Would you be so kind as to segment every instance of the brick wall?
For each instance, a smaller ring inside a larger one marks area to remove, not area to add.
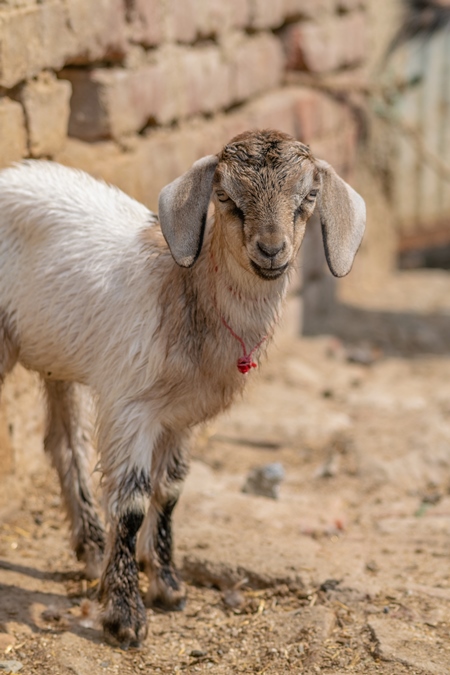
[[[331,162],[342,175],[351,178],[357,142],[357,126],[349,108],[316,88],[287,82],[287,72],[309,73],[315,83],[322,77],[339,77],[342,71],[359,76],[368,55],[366,1],[360,0],[94,0],[0,0],[0,168],[25,157],[43,157],[81,168],[116,185],[155,209],[160,188],[185,170],[200,156],[216,151],[234,135],[251,127],[276,127],[310,144],[315,153]],[[0,416],[0,459],[19,443],[36,444],[32,431],[24,439]],[[6,387],[4,401],[12,410],[26,404],[27,387],[22,374]],[[33,411],[35,433],[42,433],[42,413]],[[12,467],[14,463],[4,458],[3,467]]]
[[[186,169],[198,156],[218,150],[231,136],[250,127],[277,127],[298,137],[342,171],[349,172],[354,158],[356,127],[347,107],[312,89],[285,85],[286,70],[308,71],[318,76],[362,67],[367,55],[365,3],[357,0],[131,0],[0,0],[0,167],[25,157],[47,157],[82,168],[113,182],[154,208],[160,187]]]

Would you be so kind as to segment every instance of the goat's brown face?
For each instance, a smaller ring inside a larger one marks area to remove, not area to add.
[[[303,238],[306,223],[318,201],[325,252],[330,269],[335,276],[343,276],[349,272],[363,235],[365,226],[365,207],[363,199],[335,173],[334,169],[327,163],[313,158],[307,147],[288,135],[274,130],[246,132],[229,142],[219,155],[209,155],[199,160],[184,174],[165,187],[160,193],[159,214],[161,229],[176,263],[183,267],[192,267],[201,251],[208,205],[212,196],[216,209],[217,231],[223,244],[242,267],[266,280],[277,279],[285,273],[295,258]]]
[[[243,267],[267,280],[277,279],[287,271],[297,254],[304,235],[306,222],[313,212],[320,185],[320,175],[310,155],[307,147],[280,133],[275,132],[243,133],[225,147],[220,155],[213,182],[213,201],[221,221],[224,243],[232,254]]]

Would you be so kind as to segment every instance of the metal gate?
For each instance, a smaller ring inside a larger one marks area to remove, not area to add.
[[[397,49],[390,60],[386,75],[391,87],[390,109],[393,155],[391,164],[392,200],[398,223],[400,250],[428,247],[450,243],[450,26],[448,25],[430,35],[416,37]]]

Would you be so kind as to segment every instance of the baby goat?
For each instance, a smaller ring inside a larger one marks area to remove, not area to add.
[[[199,159],[188,172],[161,190],[158,217],[125,194],[81,172],[48,162],[30,161],[0,172],[0,382],[18,361],[42,376],[48,400],[48,424],[45,445],[57,470],[69,516],[75,552],[86,562],[87,574],[94,575],[104,557],[99,591],[105,637],[122,647],[139,644],[146,634],[146,614],[138,587],[138,560],[150,577],[147,602],[173,609],[183,607],[185,592],[172,562],[171,516],[188,469],[188,446],[192,428],[224,410],[243,388],[250,370],[271,339],[307,222],[317,204],[320,212],[327,262],[335,276],[348,274],[365,228],[365,207],[362,198],[324,162],[316,160],[305,145],[278,131],[254,131],[235,137],[220,153]],[[84,431],[78,382],[92,388],[97,398],[97,435],[108,526],[107,538],[95,508],[86,460],[89,442]],[[216,209],[206,227],[207,211],[211,198]]]

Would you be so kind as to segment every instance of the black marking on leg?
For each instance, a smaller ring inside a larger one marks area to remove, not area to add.
[[[170,591],[162,593],[160,597],[154,598],[153,605],[157,606],[164,609],[178,610],[183,609],[185,602],[184,591],[181,581],[172,561],[172,550],[173,546],[172,533],[172,513],[177,503],[177,499],[172,499],[165,504],[161,512],[158,516],[155,547],[155,551],[159,564],[157,569],[157,573],[161,581]],[[183,594],[180,598],[178,591],[183,592]]]
[[[144,519],[144,514],[141,512],[136,512],[130,511],[123,516],[121,520],[121,528],[123,532],[124,542],[127,546],[129,550],[134,552],[136,547],[136,540],[138,531],[141,526]]]
[[[106,638],[111,642],[126,649],[130,646],[138,646],[146,634],[146,615],[144,605],[138,589],[138,568],[135,558],[136,536],[144,518],[144,513],[140,511],[129,510],[120,517],[116,528],[112,551],[102,578],[99,593],[99,598],[104,605],[103,622],[103,627]]]
[[[85,551],[97,549],[100,555],[103,555],[105,548],[105,535],[103,527],[94,505],[89,489],[80,482],[79,489],[79,493],[81,504],[80,518],[82,522],[82,538],[78,543],[75,551],[78,559],[83,559]]]
[[[118,492],[121,503],[126,503],[133,495],[140,494],[144,496],[151,496],[151,482],[149,472],[143,469],[138,470],[134,468],[123,478]]]
[[[182,483],[186,477],[188,473],[189,467],[189,463],[181,453],[174,454],[170,458],[167,468],[167,478],[169,483],[176,482]]]
[[[159,438],[156,454],[162,461],[156,463],[155,477],[155,489],[149,514],[149,527],[151,527],[147,541],[148,550],[144,551],[143,564],[148,574],[150,583],[147,595],[147,604],[167,610],[179,610],[184,607],[186,594],[184,586],[172,562],[172,514],[178,499],[178,494],[181,484],[188,472],[188,434],[182,436],[166,428]]]
[[[78,560],[84,560],[88,551],[92,550],[97,550],[103,556],[105,549],[105,536],[103,528],[99,520],[95,520],[88,518],[90,519],[83,519],[83,538],[75,545],[75,552]]]
[[[171,526],[172,514],[178,500],[169,500],[164,506],[158,517],[157,526],[157,534],[155,548],[159,561],[162,567],[170,565],[172,561],[172,528]]]

